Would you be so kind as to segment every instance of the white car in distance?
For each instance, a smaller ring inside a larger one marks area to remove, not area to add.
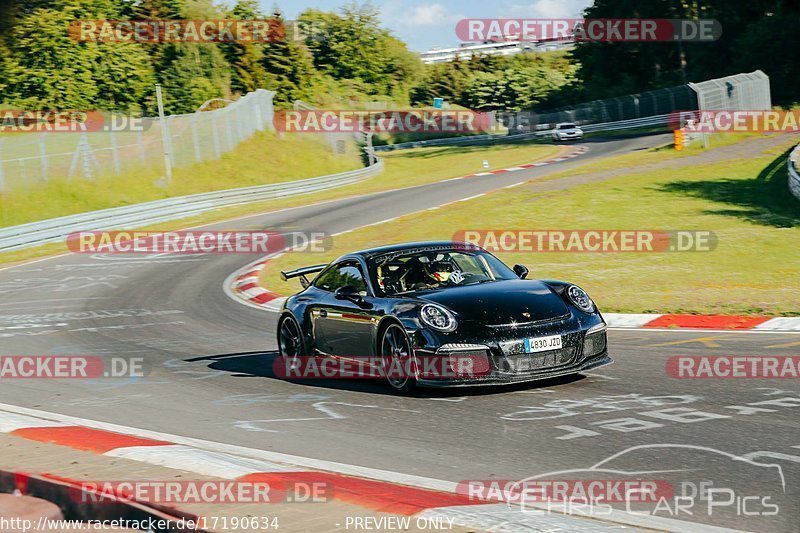
[[[552,131],[552,137],[554,141],[578,140],[583,139],[583,132],[575,123],[558,123]]]

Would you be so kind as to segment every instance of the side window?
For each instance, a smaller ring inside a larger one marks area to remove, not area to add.
[[[367,295],[367,287],[362,273],[357,263],[351,262],[346,262],[326,269],[314,282],[314,286],[321,289],[332,292],[341,287],[350,285],[356,288],[358,292],[363,295]]]

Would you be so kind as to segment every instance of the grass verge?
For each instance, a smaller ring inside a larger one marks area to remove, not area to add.
[[[318,139],[288,135],[280,139],[273,133],[263,132],[246,141],[220,159],[175,169],[171,183],[164,183],[162,178],[163,170],[156,165],[117,175],[104,176],[89,180],[80,178],[68,179],[62,176],[43,182],[10,183],[6,191],[0,195],[0,227],[9,226],[77,213],[196,193],[288,181],[356,169],[363,166],[355,145],[347,154],[333,155],[329,146]]]
[[[356,230],[334,241],[334,248],[323,255],[289,254],[269,264],[262,275],[264,284],[272,290],[286,295],[297,291],[296,283],[279,281],[278,271],[306,264],[325,262],[347,251],[393,242],[450,239],[458,229],[583,229],[712,230],[719,239],[718,247],[711,252],[613,253],[497,253],[507,264],[527,264],[533,277],[565,279],[582,285],[606,312],[703,313],[771,315],[800,315],[796,294],[800,281],[800,203],[788,193],[785,165],[791,138],[755,155],[678,167],[667,165],[647,171],[635,171],[633,163],[667,161],[686,155],[660,150],[616,158],[569,171],[569,175],[598,170],[619,170],[616,176],[601,182],[590,182],[568,190],[543,192],[529,185],[501,191],[434,211],[405,216],[387,225]]]
[[[380,155],[386,160],[385,172],[362,182],[318,193],[261,202],[212,211],[201,215],[141,228],[154,231],[179,229],[217,222],[243,216],[299,206],[361,194],[423,184],[482,171],[484,160],[488,159],[492,168],[502,168],[549,158],[562,150],[557,146],[532,143],[524,143],[504,146],[478,146],[423,148]],[[273,161],[283,162],[298,159],[303,160],[303,168],[313,173],[304,176],[294,174],[294,178],[327,174],[348,169],[324,170],[314,164],[325,156],[332,157],[329,152],[320,154],[313,150],[291,149],[278,153],[266,151],[257,138],[244,144],[213,165],[209,163],[208,173],[219,181],[226,181],[226,188],[258,184],[249,181],[230,184],[246,165],[247,171],[241,179],[251,178],[262,172],[266,183],[291,180],[291,163],[273,165]],[[47,245],[0,254],[0,264],[8,265],[66,252],[64,243],[54,243]],[[60,201],[43,196],[27,196],[28,203],[20,203],[16,209],[31,205],[48,206],[51,212]],[[161,195],[150,199],[166,197],[163,190],[156,189]],[[176,174],[175,185],[185,182]],[[3,210],[3,198],[0,194],[0,210]],[[137,202],[125,200],[124,204]],[[56,214],[36,218],[48,218]]]

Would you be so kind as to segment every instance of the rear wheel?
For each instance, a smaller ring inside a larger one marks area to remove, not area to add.
[[[402,394],[407,394],[416,387],[415,368],[415,361],[410,342],[404,328],[397,324],[390,324],[383,332],[380,345],[383,368],[386,373],[387,384],[395,391]]]
[[[305,355],[302,336],[299,325],[294,317],[288,316],[280,320],[278,328],[278,342],[279,354],[282,359],[286,369],[299,367],[300,362],[299,358]]]

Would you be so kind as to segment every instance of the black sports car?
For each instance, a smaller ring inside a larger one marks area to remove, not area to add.
[[[509,383],[536,380],[581,372],[611,363],[607,348],[606,324],[590,297],[579,287],[563,281],[525,279],[529,270],[518,264],[512,270],[491,254],[474,245],[447,241],[392,245],[348,254],[330,263],[281,273],[284,280],[299,276],[304,290],[285,301],[277,327],[281,363],[286,369],[318,370],[326,368],[330,377],[381,377],[399,392],[409,392],[415,385],[442,386]],[[308,373],[286,371],[287,376],[310,377]],[[320,272],[311,283],[306,276]],[[334,363],[320,367],[320,361]]]

